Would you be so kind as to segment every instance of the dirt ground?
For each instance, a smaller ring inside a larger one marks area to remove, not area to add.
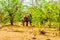
[[[0,29],[0,40],[60,40],[60,32],[59,34],[60,31],[56,29],[52,28],[45,28],[45,30],[46,34],[44,35],[40,33],[40,28],[30,27],[25,27],[13,26],[7,26]]]

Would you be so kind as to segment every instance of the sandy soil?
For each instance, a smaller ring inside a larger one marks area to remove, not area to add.
[[[60,34],[59,33],[60,31],[56,29],[50,28],[45,28],[46,34],[45,35],[41,34],[40,33],[40,28],[29,27],[25,27],[13,26],[7,26],[0,29],[0,40],[60,40]]]

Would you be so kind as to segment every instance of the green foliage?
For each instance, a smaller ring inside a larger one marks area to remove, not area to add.
[[[4,1],[0,1],[0,5],[2,6],[2,9],[4,13],[3,15],[2,13],[3,17],[2,23],[6,23],[10,21],[8,20],[11,20],[13,18],[13,22],[16,22],[20,20],[20,16],[22,12],[21,11],[21,7],[22,3],[18,0],[2,0]],[[12,14],[13,17],[11,18],[9,15],[10,14]]]
[[[60,6],[59,4],[58,6],[58,2],[60,5],[59,1],[57,2],[53,1],[51,2],[53,3],[49,2],[42,0],[42,1],[39,6],[38,4],[38,7],[33,5],[31,6],[33,7],[28,8],[28,12],[29,12],[34,16],[32,18],[33,24],[38,25],[40,24],[38,23],[42,23],[40,22],[45,21],[45,18],[47,20],[46,23],[47,25],[51,24],[52,27],[58,27],[60,22],[59,20],[58,22],[58,18],[60,18],[59,16],[60,12],[59,14],[60,10],[59,12],[60,8],[59,6]],[[36,2],[37,2],[37,1],[36,0]],[[49,19],[47,19],[47,18],[48,18]],[[49,22],[51,23],[48,23]]]
[[[0,4],[1,6],[0,6],[0,12],[2,12],[2,14],[0,13],[2,15],[3,14],[3,16],[0,17],[2,18],[2,23],[6,23],[9,22],[10,18],[9,14],[12,14],[13,15],[13,22],[18,22],[19,20],[21,20],[25,13],[27,12],[32,14],[32,24],[36,26],[39,26],[44,21],[45,21],[45,25],[47,27],[50,25],[51,27],[59,27],[60,24],[60,1],[57,2],[52,0],[48,2],[46,0],[35,0],[35,4],[32,2],[32,4],[29,7],[28,5],[22,5],[22,2],[20,2],[20,0],[3,0],[3,1],[0,1]],[[23,8],[26,7],[26,9]],[[24,10],[26,10],[24,11]],[[46,20],[48,20],[46,21]],[[36,5],[35,5],[36,4]],[[44,24],[44,23],[43,23]]]

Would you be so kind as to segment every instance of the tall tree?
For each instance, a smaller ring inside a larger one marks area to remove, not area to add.
[[[21,12],[19,11],[21,11],[21,7],[22,3],[21,4],[20,0],[4,0],[0,2],[2,6],[4,11],[9,12],[6,14],[8,14],[11,25],[13,25],[13,24],[14,20],[13,22],[14,18],[14,17],[17,11]],[[18,13],[17,15],[19,15]]]

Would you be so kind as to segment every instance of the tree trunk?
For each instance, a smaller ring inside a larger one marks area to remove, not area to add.
[[[0,18],[0,28],[2,28],[2,23],[1,25],[2,21],[2,18]]]
[[[10,22],[12,26],[13,24],[13,18],[11,16]]]
[[[12,26],[13,24],[13,15],[11,14],[9,14],[10,18],[10,22]]]

